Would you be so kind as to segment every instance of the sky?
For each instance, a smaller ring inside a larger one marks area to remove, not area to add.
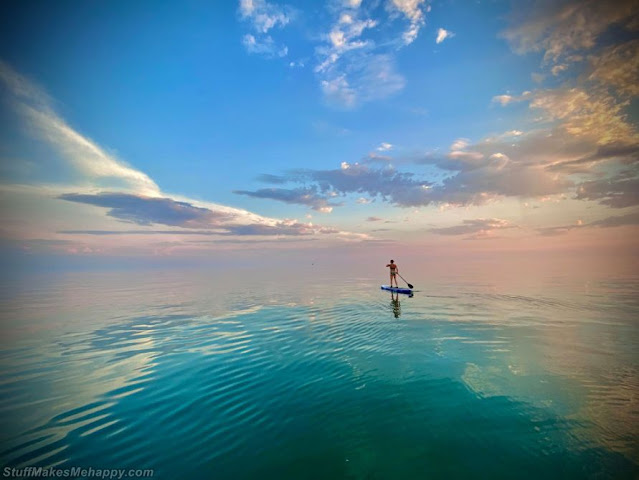
[[[394,256],[405,262],[418,255],[446,257],[509,253],[637,254],[639,227],[639,3],[630,0],[494,1],[358,0],[292,1],[62,2],[3,2],[0,23],[0,257],[19,263],[54,257],[92,264],[100,259],[233,258],[313,258],[324,255]]]

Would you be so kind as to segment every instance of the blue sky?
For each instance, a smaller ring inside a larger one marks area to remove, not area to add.
[[[467,250],[471,239],[479,249],[536,248],[540,245],[631,246],[638,222],[637,44],[637,2],[623,1],[608,6],[594,1],[531,2],[398,0],[306,2],[243,0],[236,2],[17,2],[3,6],[0,51],[2,81],[1,186],[4,196],[2,237],[5,248],[60,254],[111,255],[188,255],[218,249],[245,249],[252,246],[310,248],[354,245],[395,248],[399,239],[415,249],[432,244]]]

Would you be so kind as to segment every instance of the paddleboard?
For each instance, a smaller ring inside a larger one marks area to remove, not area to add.
[[[388,285],[382,285],[380,289],[385,290],[397,293],[409,294],[413,293],[412,289],[400,287],[392,287]]]

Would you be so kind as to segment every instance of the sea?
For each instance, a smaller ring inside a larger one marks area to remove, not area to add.
[[[382,263],[378,273],[308,265],[296,269],[147,268],[100,271],[33,272],[4,280],[0,302],[2,333],[0,348],[0,465],[4,478],[38,478],[49,475],[82,478],[124,478],[191,479],[639,479],[639,275],[587,274],[558,269],[531,274],[515,269],[504,276],[490,268],[432,272],[403,265],[402,274],[414,287],[413,295],[398,295],[379,289],[389,279]]]

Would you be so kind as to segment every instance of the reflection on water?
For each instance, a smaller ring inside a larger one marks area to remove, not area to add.
[[[632,478],[639,474],[636,426],[639,422],[638,387],[637,279],[610,279],[587,283],[555,278],[513,284],[477,278],[412,279],[417,289],[413,298],[379,290],[377,279],[359,278],[338,284],[328,276],[297,277],[283,284],[269,282],[268,272],[243,274],[220,285],[213,274],[187,272],[38,275],[14,286],[2,300],[3,335],[0,385],[2,417],[0,435],[3,466],[83,466],[118,468],[154,468],[158,478],[377,478],[481,477]]]
[[[391,292],[391,305],[394,317],[399,318],[401,314],[401,306],[399,298],[399,294]]]

